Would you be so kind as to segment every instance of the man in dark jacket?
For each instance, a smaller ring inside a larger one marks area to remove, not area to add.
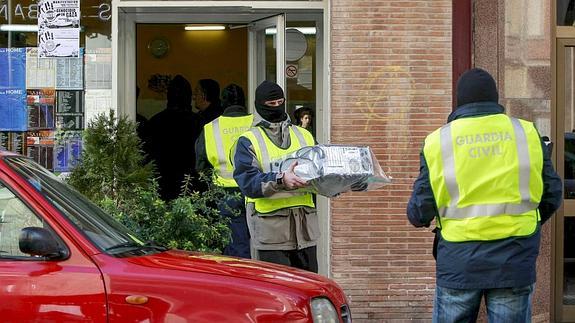
[[[200,79],[198,82],[194,90],[194,101],[195,107],[199,110],[199,114],[201,118],[202,126],[212,121],[223,114],[224,109],[221,105],[220,98],[220,87],[217,81],[210,79]]]
[[[505,116],[503,107],[498,104],[498,95],[495,82],[489,73],[480,69],[472,69],[463,74],[457,83],[457,107],[448,118],[448,123],[427,137],[420,158],[420,173],[414,184],[412,195],[407,207],[408,220],[416,227],[428,227],[435,218],[437,227],[436,289],[433,322],[471,322],[476,321],[481,300],[484,296],[490,322],[529,322],[531,318],[531,298],[536,278],[536,263],[540,241],[540,227],[560,206],[562,199],[562,182],[554,170],[548,151],[531,122]]]
[[[176,198],[180,193],[186,174],[195,177],[195,155],[193,150],[182,149],[182,139],[195,141],[201,130],[198,115],[192,112],[191,104],[192,92],[190,83],[181,75],[176,75],[169,84],[167,94],[167,105],[166,109],[153,116],[146,124],[145,129],[144,149],[150,159],[154,161],[159,177],[158,181],[160,194],[164,200],[171,200]]]

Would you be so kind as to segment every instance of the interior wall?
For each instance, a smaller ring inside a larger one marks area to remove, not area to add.
[[[165,92],[158,92],[151,89],[148,84],[152,75],[157,74],[174,76],[180,74],[190,82],[193,89],[198,79],[209,78],[216,80],[222,88],[231,83],[237,83],[247,92],[248,67],[247,63],[248,55],[247,28],[228,29],[221,31],[184,31],[184,24],[137,24],[137,84],[140,88],[140,95],[138,101],[138,113],[149,119],[153,115],[165,108]],[[170,48],[167,54],[161,58],[154,57],[148,49],[148,44],[155,38],[164,38],[168,40]]]

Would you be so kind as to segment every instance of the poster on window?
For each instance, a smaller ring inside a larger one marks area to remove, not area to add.
[[[39,58],[62,57],[80,57],[79,38],[79,29],[65,28],[60,29],[50,30],[39,30],[38,35]]]
[[[23,131],[27,130],[27,120],[26,97],[26,90],[22,89],[0,89],[0,131]]]
[[[48,130],[41,130],[39,131],[32,131],[27,133],[26,142],[26,155],[44,167],[50,170],[53,170],[54,152],[54,131]]]
[[[56,63],[55,59],[48,58],[44,59],[38,59],[38,48],[30,47],[26,49],[26,87],[30,89],[45,88],[51,88],[55,87]]]
[[[26,48],[0,48],[0,89],[25,89],[26,85]]]
[[[69,172],[78,164],[82,149],[82,132],[78,131],[60,131],[55,134],[54,157],[54,171],[59,172]]]
[[[85,60],[86,89],[112,89],[112,53],[111,48],[96,48],[94,49],[86,49]]]
[[[27,92],[28,122],[28,130],[51,129],[55,128],[55,89],[40,89],[36,90],[30,89]]]
[[[9,138],[10,132],[0,132],[0,150],[9,151],[10,151],[10,140]]]
[[[79,90],[83,89],[83,48],[80,49],[80,58],[73,57],[69,58],[56,58],[56,89],[74,89]]]
[[[38,3],[38,45],[40,58],[53,57],[80,57],[79,39],[80,29],[80,4],[79,0],[40,0]]]
[[[26,48],[0,48],[0,131],[25,131],[27,124],[26,97]]]
[[[0,150],[4,150],[9,151],[23,155],[25,154],[25,132],[6,132],[2,131],[0,134]]]
[[[83,91],[75,90],[67,91],[69,90],[57,90],[56,93],[56,100],[57,114],[83,114],[84,110],[83,101]]]
[[[112,95],[111,90],[85,90],[85,125],[89,126],[90,122],[95,121],[98,116],[102,114],[108,115],[112,107]]]
[[[56,128],[59,130],[80,130],[84,129],[84,119],[83,114],[58,114],[56,117]]]

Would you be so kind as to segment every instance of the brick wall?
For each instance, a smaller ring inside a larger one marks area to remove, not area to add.
[[[411,193],[412,183],[418,172],[419,154],[424,137],[445,122],[447,116],[451,111],[451,13],[452,1],[435,1],[335,0],[330,2],[331,18],[331,139],[333,143],[367,144],[374,150],[380,163],[394,178],[394,184],[378,191],[348,194],[332,200],[331,229],[331,269],[333,277],[345,290],[350,299],[355,322],[416,321],[430,321],[433,302],[435,263],[431,255],[433,237],[429,229],[415,229],[408,223],[405,213],[406,203]]]

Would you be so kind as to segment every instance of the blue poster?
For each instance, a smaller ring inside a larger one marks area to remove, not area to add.
[[[79,162],[82,151],[82,131],[61,131],[56,134],[56,138],[54,150],[54,171],[59,172],[70,172]]]
[[[0,77],[0,131],[27,131],[26,87],[26,48],[0,48]]]

